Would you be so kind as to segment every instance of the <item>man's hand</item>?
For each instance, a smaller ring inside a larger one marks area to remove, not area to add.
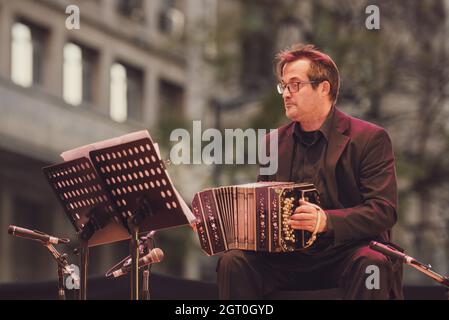
[[[317,233],[321,233],[327,231],[327,216],[323,210],[318,206],[312,203],[300,199],[300,206],[296,208],[294,214],[290,217],[289,224],[293,229],[304,230],[311,232],[313,232],[316,226],[318,215],[320,215],[320,225],[318,229]]]

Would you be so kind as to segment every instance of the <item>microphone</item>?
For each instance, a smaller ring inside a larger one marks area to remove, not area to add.
[[[371,241],[369,245],[370,248],[374,250],[382,253],[386,255],[391,257],[396,258],[408,264],[412,264],[410,263],[415,262],[417,261],[413,258],[395,249],[394,248],[375,241]]]
[[[164,259],[164,255],[163,251],[159,248],[153,248],[148,254],[138,260],[138,267],[140,268],[151,264],[160,262]],[[120,269],[113,272],[108,276],[112,276],[111,275],[115,278],[119,277],[126,274],[131,271],[132,266],[133,265],[130,264],[126,265]]]
[[[42,241],[40,242],[55,244],[62,243],[66,244],[70,242],[70,240],[66,238],[57,238],[44,233],[37,230],[31,230],[11,225],[8,228],[8,233],[12,235],[37,241]]]
[[[145,236],[140,237],[139,244],[139,250],[140,254],[143,254],[146,250],[151,251],[152,248],[154,248],[154,236],[156,233],[156,231],[151,231]],[[132,263],[131,262],[131,257],[129,254],[127,257],[123,259],[108,270],[105,275],[107,277],[111,277],[112,275],[113,270],[117,269],[120,266],[127,266]]]
[[[370,248],[377,251],[382,253],[388,256],[396,258],[409,265],[415,268],[446,287],[449,288],[449,278],[443,276],[437,273],[431,269],[431,264],[427,265],[389,246],[375,241],[371,241],[369,245]]]

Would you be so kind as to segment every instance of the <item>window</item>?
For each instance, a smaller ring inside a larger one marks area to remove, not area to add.
[[[92,90],[94,73],[98,55],[95,51],[78,45],[73,43],[67,43],[64,47],[64,62],[63,71],[64,75],[63,96],[65,101],[73,105],[80,105],[83,101],[92,102],[93,97]]]
[[[142,120],[142,114],[143,106],[142,108],[143,100],[143,73],[141,70],[127,66],[126,65],[127,75],[127,88],[128,114],[129,118],[136,120]]]
[[[127,91],[126,70],[124,66],[116,63],[111,67],[111,71],[110,75],[111,79],[110,92],[110,115],[112,119],[118,122],[123,122],[127,120],[127,110],[128,108],[126,95]]]
[[[12,28],[11,68],[11,78],[13,82],[22,86],[27,87],[31,86],[33,81],[33,48],[32,44],[31,31],[29,27],[21,23],[15,23]]]
[[[143,72],[136,68],[128,66],[122,63],[115,63],[111,68],[110,77],[111,75],[110,90],[110,115],[112,119],[118,122],[123,122],[129,119],[138,120],[139,122],[142,118],[142,107],[143,85]]]
[[[93,87],[94,89],[94,79],[96,75],[97,71],[98,61],[98,52],[91,49],[85,47],[81,47],[82,49],[82,68],[83,70],[82,75],[83,101],[93,102],[94,98]]]
[[[69,43],[64,46],[64,55],[63,78],[63,97],[65,101],[73,105],[77,105],[81,104],[82,100],[82,52],[80,47],[71,43]]]
[[[169,139],[171,133],[174,129],[181,128],[188,128],[189,124],[187,122],[184,114],[185,92],[183,86],[172,81],[164,79],[159,79],[159,92],[158,96],[159,104],[159,108],[158,124],[156,134],[161,145],[168,146],[172,144],[172,143]]]
[[[11,30],[11,37],[12,41],[11,50],[11,78],[14,83],[23,86],[28,87],[34,84],[41,84],[43,79],[43,72],[46,44],[48,32],[42,28],[26,22],[19,21],[14,23]]]
[[[184,104],[184,90],[181,86],[167,80],[161,79],[159,86],[160,115],[160,120],[162,124],[170,126],[171,123],[175,124],[178,120],[182,120],[184,116],[183,114]]]

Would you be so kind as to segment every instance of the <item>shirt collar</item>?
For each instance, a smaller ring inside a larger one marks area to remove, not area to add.
[[[335,113],[335,106],[333,106],[329,112],[325,120],[322,125],[317,131],[321,132],[321,134],[325,137],[326,141],[329,141],[329,137],[334,115]],[[298,141],[301,141],[301,133],[303,132],[299,123],[300,122],[295,122],[294,127],[293,133],[293,137],[299,139]]]
[[[319,130],[322,132],[327,141],[329,141],[329,138],[331,130],[333,120],[335,112],[335,107],[333,106],[330,111],[325,121],[322,125]]]

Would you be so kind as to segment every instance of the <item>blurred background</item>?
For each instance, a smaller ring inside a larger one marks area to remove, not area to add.
[[[172,129],[183,128],[192,132],[192,120],[202,120],[202,129],[248,128],[263,129],[275,128],[286,122],[281,99],[276,92],[272,60],[277,51],[295,42],[312,43],[332,57],[339,67],[342,81],[338,107],[349,114],[381,125],[389,131],[395,148],[400,191],[399,221],[394,230],[394,240],[411,255],[433,266],[442,275],[449,275],[449,187],[449,106],[448,102],[449,20],[449,0],[370,1],[290,0],[28,0],[0,0],[0,283],[35,282],[57,278],[56,265],[47,251],[39,244],[7,235],[7,227],[11,224],[73,239],[71,246],[60,247],[61,251],[69,253],[71,262],[78,263],[72,252],[77,243],[75,232],[44,177],[40,168],[61,161],[60,152],[146,128],[161,147],[162,156],[167,159],[175,142],[169,140]],[[156,245],[165,251],[165,261],[153,266],[153,271],[163,275],[214,282],[216,257],[207,257],[200,249],[197,237],[188,226],[157,232]],[[189,205],[195,193],[207,187],[256,181],[258,171],[255,165],[193,165],[171,165],[168,170],[176,186]],[[92,248],[89,275],[100,275],[128,254],[128,242],[120,242]],[[414,269],[405,266],[405,285],[435,285],[433,281]],[[365,23],[369,16],[364,10],[373,3],[380,9],[380,29],[368,30]],[[80,11],[80,29],[71,29],[65,26],[71,12],[65,13],[68,5],[77,5]]]

